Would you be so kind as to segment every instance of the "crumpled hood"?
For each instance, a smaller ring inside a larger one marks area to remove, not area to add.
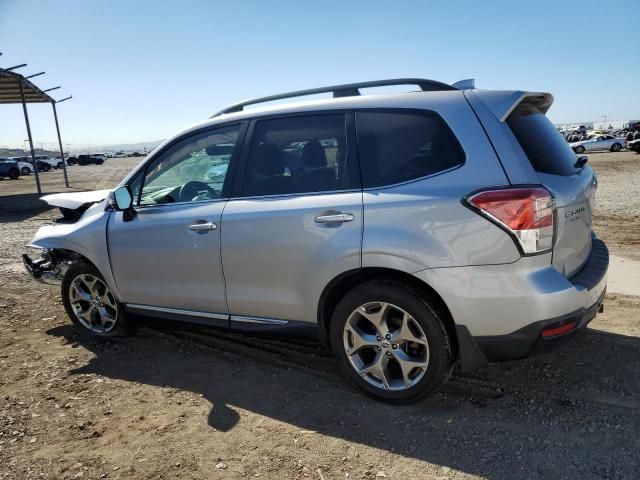
[[[74,210],[85,205],[99,202],[105,199],[112,190],[111,189],[93,191],[61,193],[46,195],[40,198],[44,201],[53,206]]]

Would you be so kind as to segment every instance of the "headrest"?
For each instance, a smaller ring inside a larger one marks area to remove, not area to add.
[[[327,167],[327,160],[324,148],[322,146],[319,141],[315,140],[311,140],[306,143],[303,149],[302,154],[302,162],[305,167],[310,168]]]
[[[252,156],[254,160],[252,167],[254,172],[264,175],[272,176],[276,175],[280,175],[284,173],[284,166],[281,152],[277,145],[270,143],[262,143],[257,146],[255,152]]]

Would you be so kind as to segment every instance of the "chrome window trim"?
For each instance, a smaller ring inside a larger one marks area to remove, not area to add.
[[[326,195],[338,194],[351,193],[358,193],[362,191],[359,187],[354,189],[334,190],[301,193],[297,192],[296,193],[280,194],[263,195],[243,196],[235,196],[231,197],[228,201],[243,200],[269,199],[278,198],[305,197],[309,196]]]
[[[226,198],[210,199],[196,201],[184,202],[174,202],[162,204],[148,205],[142,205],[134,207],[134,209],[136,212],[147,209],[153,209],[161,207],[166,207],[184,205],[196,205],[208,203],[225,202],[229,200],[229,197],[224,197]]]
[[[386,189],[418,182],[445,174],[464,167],[465,163],[460,165],[457,165],[444,170],[413,179],[408,180],[401,182],[386,185],[371,187],[367,187],[362,189],[363,192],[366,192]]]
[[[223,320],[227,320],[230,316],[227,314],[223,314],[199,311],[184,309],[162,307],[147,305],[128,303],[124,305],[128,308],[158,312],[176,314],[188,316],[193,316]]]
[[[282,320],[270,318],[245,316],[231,315],[229,320],[233,321],[245,323],[261,324],[278,325],[284,325],[289,322],[286,320]]]

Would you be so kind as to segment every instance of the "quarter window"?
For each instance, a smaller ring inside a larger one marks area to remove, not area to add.
[[[146,169],[139,205],[148,206],[162,204],[204,201],[221,198],[230,160],[235,150],[240,130],[240,124],[199,133],[178,142],[151,162]],[[134,192],[140,188],[134,180]]]
[[[242,194],[246,196],[279,195],[297,193],[310,193],[345,189],[350,187],[350,180],[347,165],[347,146],[344,114],[330,114],[326,115],[302,116],[257,121],[254,132],[248,159]]]
[[[414,112],[360,111],[356,113],[356,120],[359,155],[363,187],[378,187],[408,181],[450,169],[463,164],[465,157],[461,146],[449,128],[437,114],[429,111]]]

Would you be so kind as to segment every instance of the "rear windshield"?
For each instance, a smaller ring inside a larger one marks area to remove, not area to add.
[[[577,171],[575,154],[566,141],[541,111],[534,105],[530,103],[523,103],[517,107],[507,120],[507,122],[530,161],[536,172],[567,176],[571,175]]]

